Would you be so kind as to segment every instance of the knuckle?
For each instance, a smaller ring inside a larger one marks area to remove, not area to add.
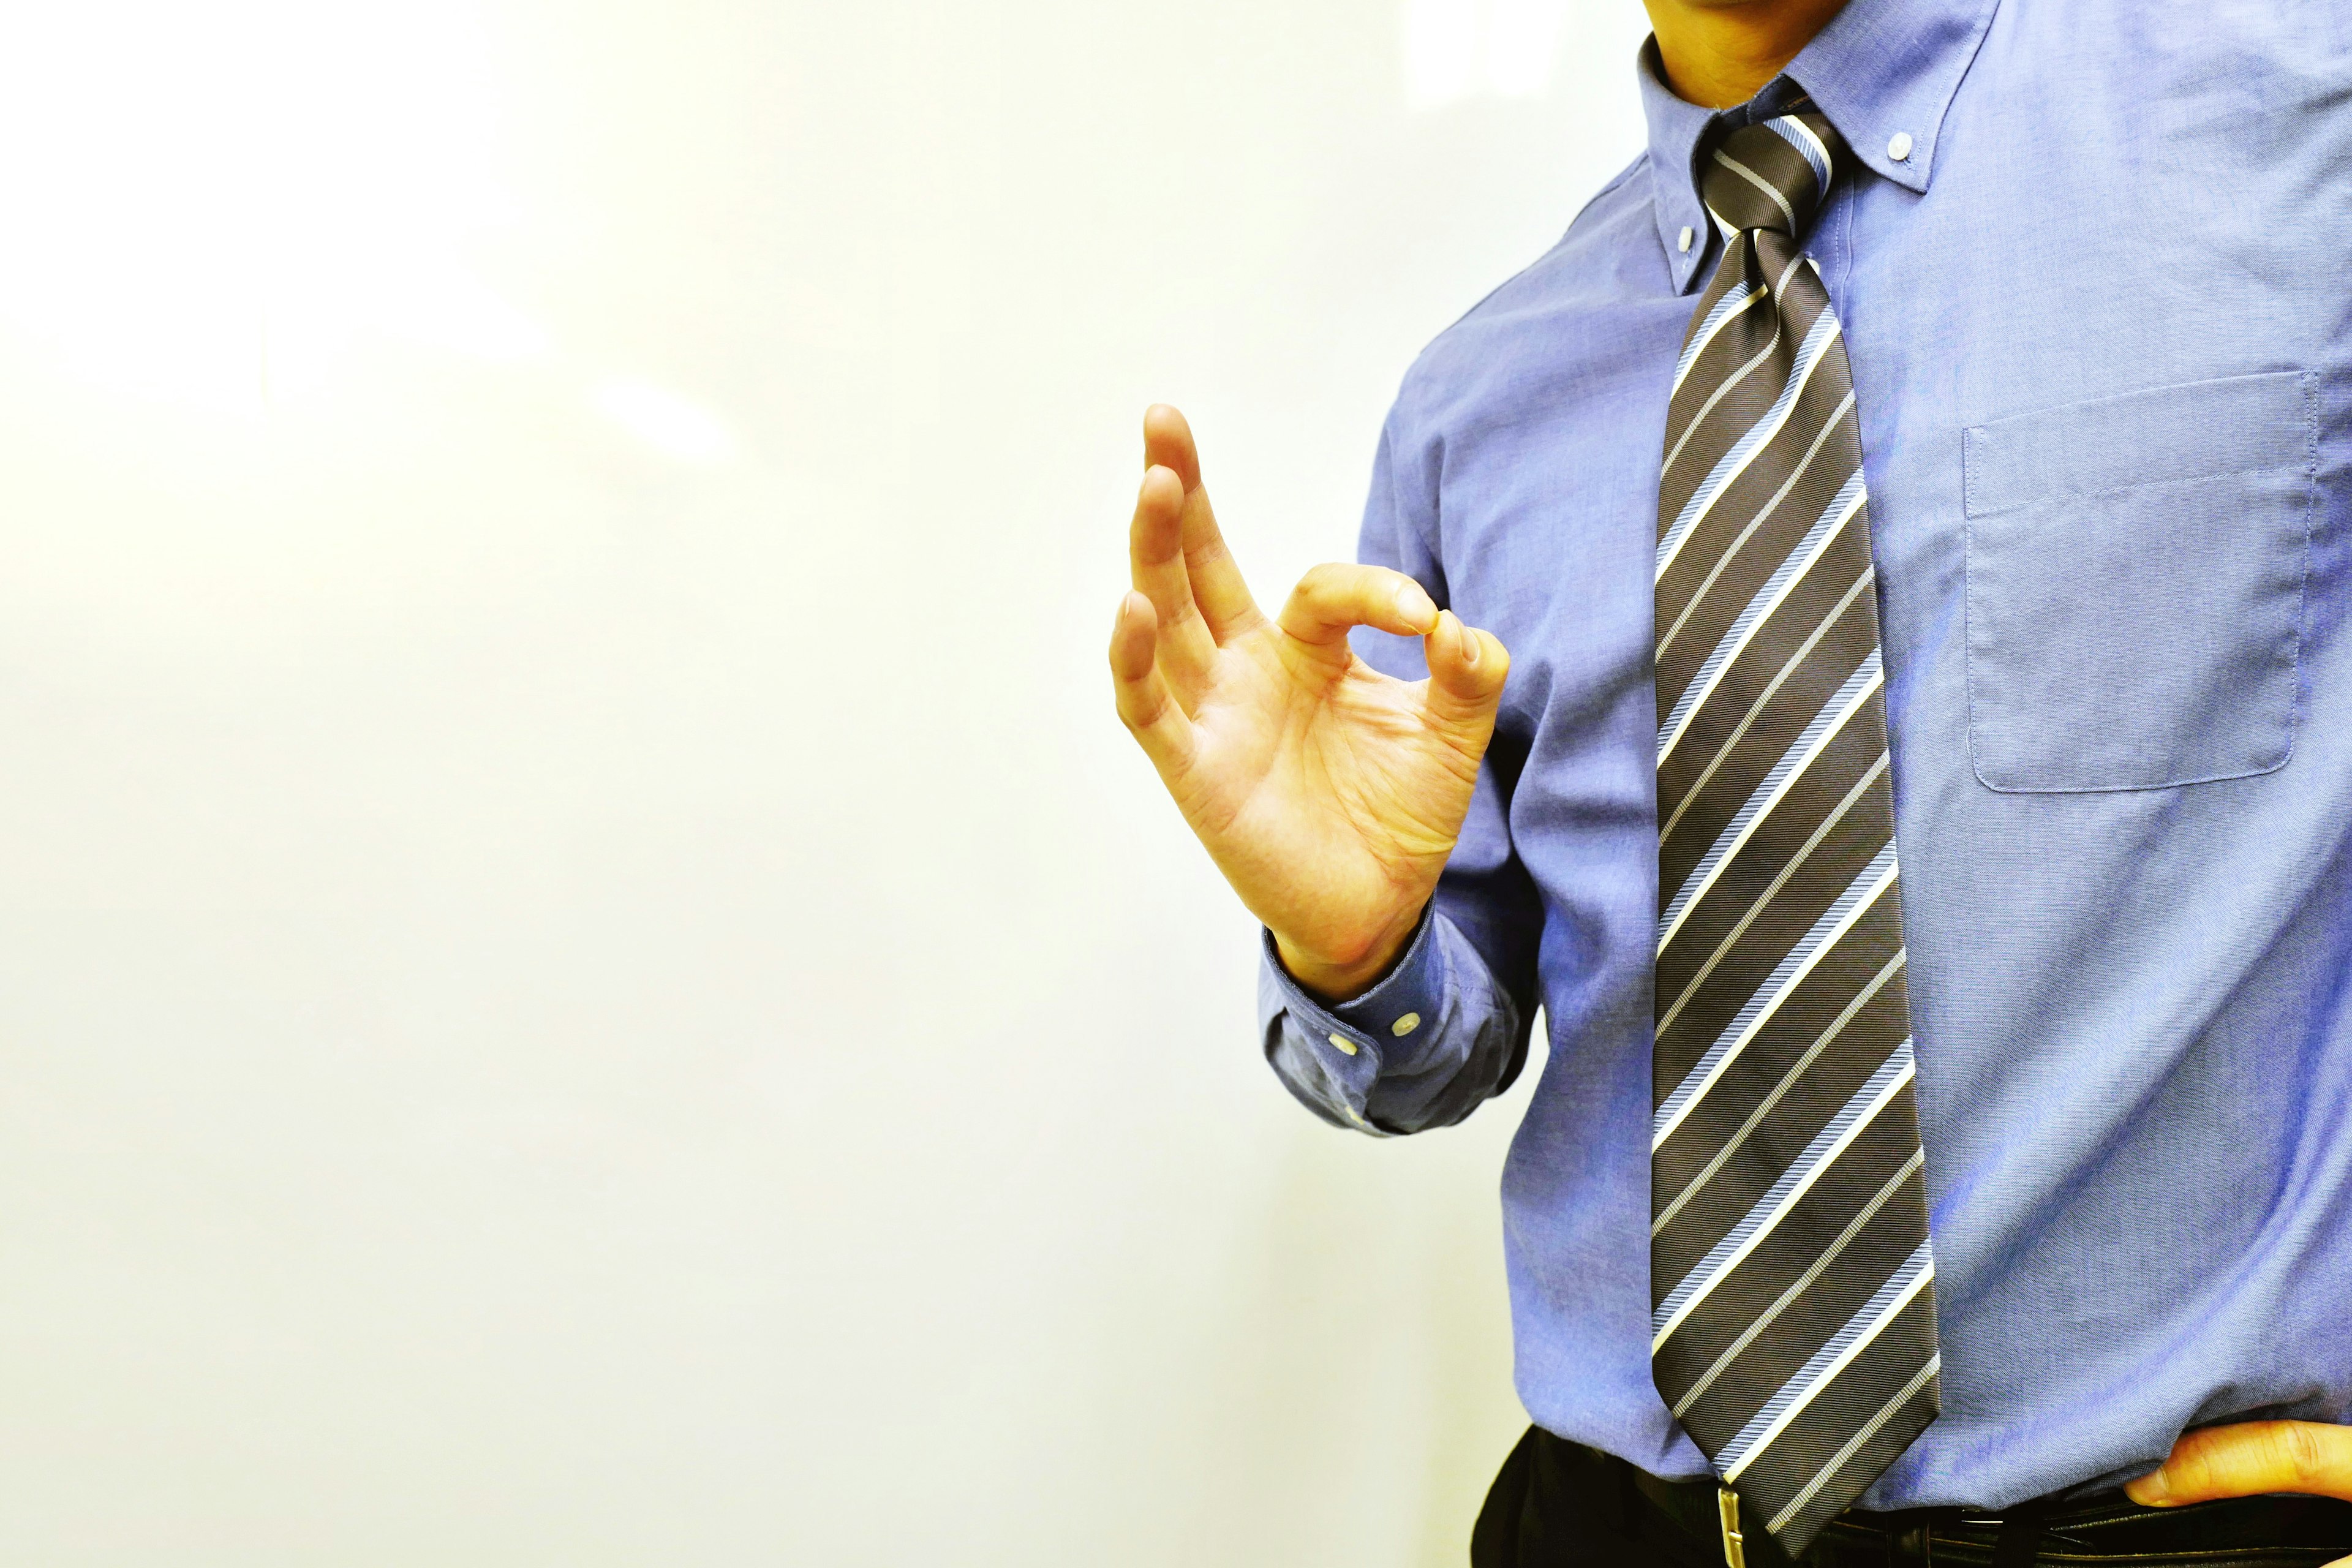
[[[1195,542],[1187,543],[1184,548],[1187,563],[1196,569],[1206,569],[1223,565],[1232,559],[1230,551],[1220,537],[1212,536]]]
[[[2298,1422],[2278,1423],[2273,1434],[2273,1442],[2281,1460],[2281,1468],[2297,1482],[2311,1486],[2320,1481],[2328,1467],[2328,1457],[2318,1428],[2312,1424]]]
[[[1326,598],[1338,592],[1344,584],[1345,567],[1336,563],[1324,563],[1309,567],[1299,582],[1299,594],[1309,598]]]
[[[2180,1443],[2163,1467],[2175,1493],[2193,1497],[2202,1495],[2215,1483],[2213,1444],[2200,1434],[2195,1439]]]
[[[1340,594],[1330,565],[1311,567],[1301,578],[1290,596],[1286,617],[1297,629],[1306,629],[1327,620]]]

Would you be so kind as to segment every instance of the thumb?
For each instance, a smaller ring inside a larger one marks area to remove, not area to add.
[[[1449,610],[1441,612],[1436,625],[1423,638],[1425,658],[1430,672],[1426,709],[1430,718],[1444,731],[1481,749],[1490,733],[1509,667],[1509,657],[1502,642],[1492,635],[1467,626]]]
[[[2161,1468],[2126,1485],[2126,1494],[2142,1506],[2165,1507],[2224,1498],[2293,1492],[2352,1499],[2352,1429],[2328,1423],[2263,1421],[2203,1428],[2182,1436]]]

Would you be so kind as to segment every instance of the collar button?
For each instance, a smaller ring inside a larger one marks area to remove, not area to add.
[[[1906,132],[1896,132],[1887,143],[1887,155],[1893,162],[1901,163],[1907,161],[1914,148],[1914,138]]]

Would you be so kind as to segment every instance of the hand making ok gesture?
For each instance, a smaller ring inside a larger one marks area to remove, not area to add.
[[[1119,717],[1147,752],[1187,821],[1247,907],[1273,931],[1283,962],[1304,984],[1331,998],[1360,993],[1391,963],[1412,931],[1458,835],[1492,730],[1509,658],[1500,641],[1439,609],[1414,579],[1381,566],[1325,563],[1307,573],[1275,621],[1259,611],[1218,531],[1202,479],[1192,432],[1177,410],[1160,405],[1145,416],[1146,471],[1130,529],[1131,583],[1116,621],[1109,651]],[[1347,633],[1358,624],[1423,638],[1430,678],[1411,683],[1379,673],[1351,653]]]

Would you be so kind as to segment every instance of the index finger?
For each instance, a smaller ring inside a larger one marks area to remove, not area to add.
[[[1321,659],[1348,659],[1348,631],[1360,624],[1402,636],[1424,637],[1436,625],[1439,612],[1424,589],[1412,577],[1385,567],[1351,563],[1327,563],[1311,568],[1302,578],[1281,613],[1279,626],[1291,640]]]

